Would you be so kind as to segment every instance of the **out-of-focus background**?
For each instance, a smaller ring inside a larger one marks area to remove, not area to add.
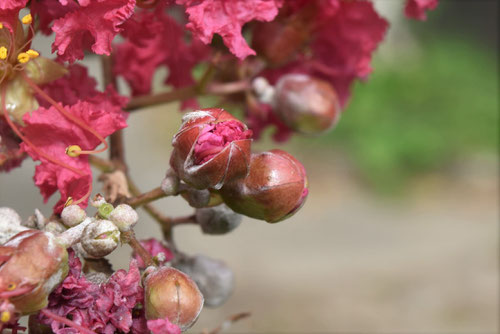
[[[389,35],[375,56],[373,74],[366,83],[358,84],[337,128],[327,135],[313,138],[296,137],[283,147],[264,139],[257,147],[264,149],[277,146],[290,151],[304,163],[309,175],[310,195],[304,208],[290,220],[274,225],[248,219],[235,231],[225,236],[204,236],[196,226],[178,227],[175,234],[178,245],[189,254],[201,253],[224,261],[235,271],[236,285],[232,298],[219,309],[205,309],[192,333],[215,327],[231,314],[250,310],[253,316],[234,325],[228,332],[241,333],[389,332],[397,333],[497,333],[499,329],[498,204],[498,5],[496,1],[441,1],[437,10],[430,13],[427,22],[409,21],[402,16],[403,1],[376,1],[377,9],[393,23]],[[130,172],[144,191],[159,185],[168,165],[171,137],[179,125],[181,116],[174,106],[163,106],[131,114],[125,136]],[[21,168],[0,176],[0,205],[14,207],[26,219],[36,206],[49,215],[55,199],[45,206],[32,180],[35,163],[26,160]],[[158,201],[162,210],[169,215],[187,215],[191,210],[180,198]],[[160,236],[159,228],[141,211],[141,220],[137,228],[139,237]],[[110,257],[118,268],[127,268],[129,249],[125,246]],[[92,69],[98,77],[99,68]]]

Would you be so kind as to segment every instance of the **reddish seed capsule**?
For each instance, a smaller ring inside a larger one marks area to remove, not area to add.
[[[278,81],[276,85],[274,109],[275,114],[287,125],[292,129],[299,132],[307,134],[313,134],[322,132],[328,130],[338,122],[341,112],[339,100],[334,88],[327,82],[304,74],[289,74],[284,76]]]
[[[244,124],[222,109],[202,109],[186,114],[183,118],[183,123],[179,131],[174,137],[172,144],[174,148],[171,157],[170,163],[180,179],[198,189],[212,188],[219,189],[223,184],[235,179],[243,177],[247,174],[250,154],[251,138],[252,133]]]
[[[165,267],[153,268],[151,267],[146,270],[146,276],[144,280],[145,292],[145,309],[147,320],[168,318],[171,322],[180,327],[182,331],[186,330],[194,324],[200,314],[204,301],[203,296],[194,281],[185,274],[178,270],[170,267]]]
[[[236,212],[272,223],[283,220],[291,216],[303,205],[308,193],[306,173],[302,164],[290,154],[281,150],[273,150],[252,155],[249,175],[245,178],[224,186],[220,191],[222,197],[227,205]]]

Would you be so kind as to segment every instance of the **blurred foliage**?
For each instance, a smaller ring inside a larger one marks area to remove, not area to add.
[[[374,64],[375,70],[367,82],[356,85],[350,105],[346,108],[336,129],[326,135],[308,140],[308,144],[317,144],[321,147],[329,146],[347,152],[361,173],[376,189],[387,192],[401,190],[409,178],[419,173],[434,170],[467,155],[481,153],[495,152],[497,143],[498,121],[498,92],[496,55],[483,48],[474,47],[474,43],[457,40],[448,40],[441,35],[438,40],[424,39],[415,55],[402,57],[388,64],[387,60],[375,59]]]

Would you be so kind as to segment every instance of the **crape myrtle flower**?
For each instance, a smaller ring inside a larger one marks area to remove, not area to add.
[[[229,51],[237,57],[243,59],[250,55],[255,55],[255,51],[250,48],[243,37],[241,31],[244,24],[253,20],[262,21],[270,21],[274,19],[278,13],[278,9],[283,4],[283,0],[233,0],[229,1],[223,0],[176,0],[176,4],[183,5],[188,16],[189,23],[185,26],[205,44],[209,44],[212,40],[214,34],[219,34],[222,38]]]
[[[137,12],[123,25],[124,29],[122,34],[125,38],[124,42],[115,46],[113,70],[115,74],[123,77],[130,87],[133,95],[141,95],[150,93],[153,75],[159,67],[166,66],[169,73],[164,83],[178,88],[194,84],[194,80],[191,73],[194,66],[207,59],[210,49],[196,37],[191,35],[185,28],[172,17],[165,13],[165,2],[160,2],[152,11],[142,10]],[[183,104],[184,107],[197,107],[196,103],[192,100]],[[165,45],[175,45],[175,47],[165,47]]]
[[[174,149],[171,156],[170,165],[178,175],[180,179],[198,189],[213,188],[217,189],[230,180],[243,177],[248,173],[248,167],[252,133],[244,124],[222,109],[211,108],[213,109],[204,109],[185,114],[181,128],[174,137],[172,143]]]
[[[220,192],[225,203],[234,211],[253,218],[264,220],[270,223],[278,222],[292,216],[303,205],[308,194],[307,179],[305,170],[302,164],[290,154],[281,150],[276,149],[270,151],[252,155],[249,174],[245,178],[236,180],[223,186]]]

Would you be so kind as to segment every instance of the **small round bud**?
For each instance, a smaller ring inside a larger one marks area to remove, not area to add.
[[[114,223],[108,220],[95,220],[85,227],[81,240],[81,244],[83,248],[90,256],[98,258],[108,255],[115,250],[119,243],[120,237],[120,232]]]
[[[130,206],[126,204],[120,204],[109,214],[109,218],[118,228],[121,232],[128,231],[133,228],[133,226],[137,223],[139,218],[137,212]]]
[[[105,204],[101,204],[98,208],[98,212],[99,216],[105,219],[108,219],[111,213],[114,209],[113,205],[108,203],[103,203]]]
[[[214,235],[223,234],[227,233],[233,230],[240,225],[242,220],[242,216],[236,213],[224,204],[222,204],[217,206],[208,208],[201,208],[196,210],[196,220],[205,234],[210,234]]]
[[[187,201],[190,206],[196,208],[201,208],[206,207],[208,206],[210,201],[211,195],[210,190],[206,189],[201,190],[190,188],[181,194],[183,198]]]
[[[53,234],[57,235],[65,231],[66,229],[61,223],[54,221],[50,221],[52,222],[48,222],[43,228],[43,231],[52,233]]]
[[[75,226],[81,223],[87,216],[85,211],[78,205],[69,205],[62,210],[61,214],[61,218],[63,222],[66,226],[71,227]]]
[[[229,207],[236,212],[272,223],[283,220],[291,216],[303,205],[308,193],[306,172],[302,164],[287,152],[280,150],[273,150],[252,155],[249,175],[245,178],[224,186],[220,191],[221,196]]]
[[[178,270],[170,267],[150,267],[146,270],[144,279],[145,295],[145,311],[147,320],[168,318],[173,323],[178,326],[184,331],[191,327],[197,319],[203,306],[204,301],[203,296],[194,281],[185,274]]]
[[[178,193],[180,182],[179,178],[172,169],[169,169],[166,175],[161,184],[161,188],[164,193],[170,196],[172,195],[176,195]]]
[[[274,112],[287,126],[296,131],[307,134],[316,134],[328,130],[338,122],[341,112],[339,99],[336,92],[330,83],[304,74],[288,74],[280,78],[276,85],[275,91]]]
[[[230,296],[234,288],[234,275],[231,269],[223,262],[201,255],[197,255],[193,257],[185,258],[174,266],[188,275],[194,280],[204,297],[205,305],[212,307],[217,307],[223,304]]]
[[[18,213],[14,210],[10,208],[6,207],[0,207],[0,222],[3,224],[17,225],[21,225],[21,218]]]

